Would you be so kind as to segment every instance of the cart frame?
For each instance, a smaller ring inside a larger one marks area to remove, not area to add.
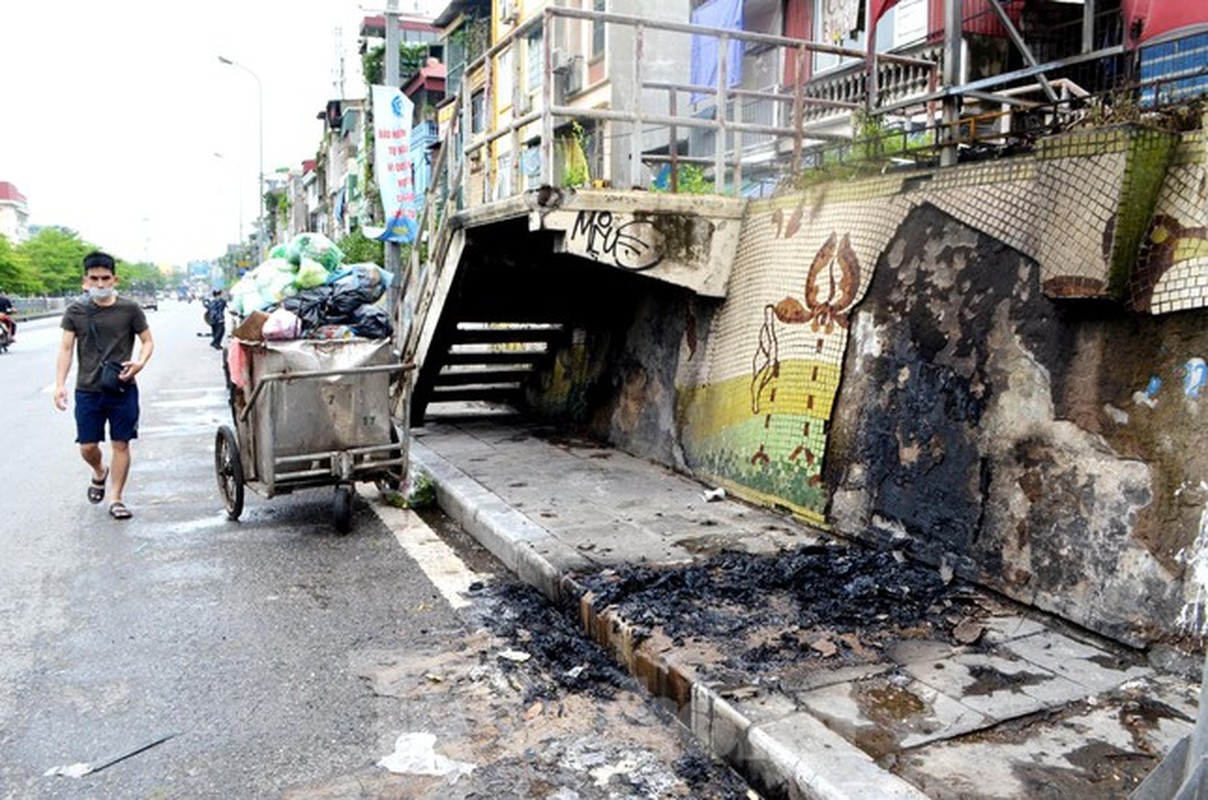
[[[382,491],[398,490],[406,476],[408,463],[406,419],[397,420],[391,409],[400,402],[405,406],[407,375],[415,365],[397,362],[329,369],[276,371],[251,377],[251,392],[241,407],[237,401],[243,391],[228,379],[235,429],[221,425],[215,438],[215,470],[229,519],[237,520],[243,509],[243,489],[245,485],[267,498],[301,489],[334,485],[333,514],[335,526],[341,533],[349,531],[355,482],[375,482]],[[325,406],[311,397],[309,405],[303,403],[306,425],[303,431],[293,431],[292,441],[282,445],[274,420],[285,417],[293,386],[323,380],[352,398],[347,409],[328,398]],[[382,441],[360,442],[346,446],[331,446],[332,441],[340,438],[334,430],[349,428],[349,421],[339,415],[363,411],[363,424],[354,438],[379,435]],[[315,345],[333,348],[373,344],[371,355],[388,343],[378,340],[358,340],[334,343],[315,339]],[[375,375],[398,373],[398,377],[386,383],[380,397],[367,395],[365,390]],[[264,343],[238,341],[252,364],[269,349]],[[364,409],[357,405],[364,398]]]

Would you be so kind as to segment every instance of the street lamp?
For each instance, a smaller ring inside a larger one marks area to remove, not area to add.
[[[258,112],[258,129],[259,169],[258,180],[259,188],[257,208],[257,261],[263,259],[265,249],[264,190],[263,133],[263,95],[261,79],[254,71],[244,65],[220,55],[218,59],[220,63],[238,68],[246,72],[255,79],[257,88]]]

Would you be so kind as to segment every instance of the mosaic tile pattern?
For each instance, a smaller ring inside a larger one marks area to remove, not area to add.
[[[1158,314],[1208,307],[1208,169],[1208,138],[1202,130],[1183,136],[1168,171],[1129,286],[1129,304],[1133,310]]]
[[[1133,154],[1148,144],[1126,131],[1112,129],[1071,134],[1049,141],[1035,158],[976,164],[930,173],[882,176],[864,181],[820,185],[794,195],[753,202],[745,221],[726,301],[713,319],[703,366],[697,361],[676,376],[683,403],[685,456],[698,473],[823,523],[829,494],[820,477],[833,407],[847,350],[849,314],[866,293],[874,267],[910,209],[926,202],[1038,262],[1048,296],[1093,297],[1113,292],[1111,268],[1120,243],[1120,214],[1148,190],[1136,173]],[[1185,140],[1160,198],[1165,217],[1182,220],[1180,228],[1150,226],[1146,256],[1162,268],[1146,310],[1157,312],[1208,306],[1208,206],[1199,192],[1208,182],[1202,135]],[[1161,153],[1156,144],[1144,164],[1151,167]]]

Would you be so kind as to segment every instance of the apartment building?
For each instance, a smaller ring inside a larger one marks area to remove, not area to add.
[[[21,243],[29,238],[28,221],[28,210],[26,198],[20,193],[15,185],[6,181],[0,181],[0,234],[13,244]]]

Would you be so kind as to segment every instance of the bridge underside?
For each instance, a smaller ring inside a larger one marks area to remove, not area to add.
[[[458,240],[456,262],[439,265],[440,271],[453,270],[443,296],[431,305],[411,399],[411,423],[419,425],[431,403],[475,400],[530,407],[558,381],[558,356],[590,339],[595,349],[614,337],[619,343],[639,304],[662,291],[718,299],[724,297],[742,220],[744,201],[714,197],[688,198],[642,192],[577,191],[549,189],[461,212],[449,220]]]

